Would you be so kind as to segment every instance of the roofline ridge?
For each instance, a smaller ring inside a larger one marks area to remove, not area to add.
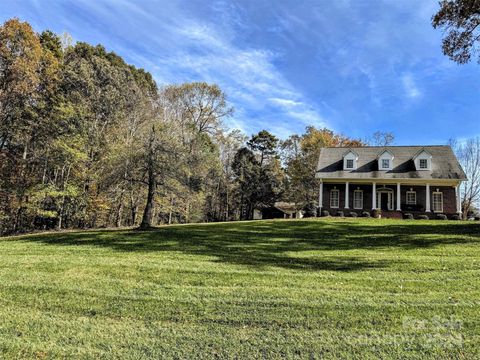
[[[356,147],[348,146],[325,146],[321,148],[329,148],[348,149],[369,148],[382,148],[409,147],[413,148],[414,147],[422,148],[429,147],[451,147],[451,145],[446,144],[448,145],[442,144],[444,145],[396,145],[376,146],[372,145],[364,146],[354,146]]]

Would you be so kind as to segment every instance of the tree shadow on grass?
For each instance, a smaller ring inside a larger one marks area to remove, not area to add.
[[[166,251],[213,257],[220,262],[257,267],[279,267],[288,269],[303,270],[357,271],[367,269],[384,268],[392,265],[392,261],[373,260],[365,255],[349,256],[331,252],[349,250],[369,250],[395,248],[411,250],[446,245],[480,242],[480,226],[475,224],[436,222],[432,221],[428,223],[398,222],[381,223],[374,220],[366,221],[265,221],[207,224],[162,227],[146,232],[127,230],[120,231],[110,230],[37,235],[16,238],[15,242],[20,240],[54,245],[102,247],[124,252],[157,252]]]

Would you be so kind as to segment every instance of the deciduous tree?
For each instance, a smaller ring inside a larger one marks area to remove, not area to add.
[[[450,140],[450,144],[454,150],[467,176],[467,181],[464,182],[461,191],[461,196],[462,212],[465,219],[468,213],[473,209],[478,207],[478,202],[480,199],[480,138],[471,138],[463,142],[459,142],[454,140]]]
[[[373,134],[373,145],[376,146],[388,146],[393,144],[395,138],[393,133],[389,132],[386,132],[378,131]]]
[[[295,203],[299,210],[306,206],[312,207],[315,202],[318,195],[319,182],[315,175],[319,155],[321,147],[338,146],[345,146],[356,147],[365,145],[362,141],[337,134],[328,129],[320,129],[310,126],[306,128],[306,132],[300,136],[295,134],[291,136],[282,143],[282,159],[285,166],[287,178],[287,188],[285,192],[285,200]]]
[[[464,64],[470,61],[472,57],[477,56],[477,60],[480,64],[480,1],[476,0],[443,0],[439,2],[440,8],[436,14],[432,18],[432,24],[434,28],[441,28],[445,33],[442,43],[442,49],[444,54],[454,61],[460,64]]]

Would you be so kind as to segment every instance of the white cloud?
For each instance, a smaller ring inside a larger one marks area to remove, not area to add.
[[[305,125],[313,125],[318,127],[322,127],[326,126],[326,122],[319,113],[310,105],[302,101],[296,100],[289,98],[270,98],[269,101],[285,111],[288,116],[294,119],[298,120]]]
[[[422,96],[422,93],[417,86],[411,74],[404,74],[402,77],[402,81],[406,97],[414,99]]]
[[[276,50],[269,50],[269,45],[254,45],[244,41],[243,32],[249,29],[245,22],[247,18],[243,12],[242,7],[228,1],[214,1],[208,7],[192,5],[188,10],[184,2],[175,0],[163,2],[160,11],[157,2],[144,2],[140,4],[132,0],[117,0],[114,7],[111,0],[100,0],[96,1],[80,0],[75,4],[75,22],[65,15],[65,10],[60,4],[52,2],[45,5],[51,14],[58,14],[60,23],[79,40],[91,42],[90,37],[125,57],[128,62],[132,62],[152,73],[159,85],[195,81],[215,82],[226,92],[228,99],[236,109],[233,119],[229,120],[229,125],[242,128],[247,134],[265,128],[272,131],[280,130],[283,135],[298,131],[299,125],[325,125],[325,119],[320,113],[324,105],[316,105],[285,77],[277,62],[281,56]]]
[[[321,115],[319,110],[313,105],[290,83],[284,77],[274,64],[276,53],[262,49],[241,48],[235,45],[233,40],[222,36],[211,24],[187,21],[182,24],[176,24],[177,30],[171,35],[182,39],[177,42],[183,44],[170,55],[160,59],[154,71],[157,78],[167,82],[173,82],[199,80],[218,83],[225,91],[237,110],[236,115],[246,117],[230,123],[242,123],[245,131],[255,131],[263,127],[272,129],[274,120],[277,131],[283,126],[282,134],[293,131],[299,123],[306,125],[326,126],[326,121]],[[272,119],[266,119],[265,110],[271,113]],[[258,118],[256,113],[263,112],[263,119]],[[253,118],[248,119],[248,112]]]
[[[289,99],[277,98],[270,98],[269,100],[273,103],[278,105],[284,108],[290,109],[296,107],[303,104],[300,102]]]
[[[344,0],[302,3],[276,2],[274,7],[268,0],[242,1],[216,0],[205,2],[178,0],[81,0],[75,1],[3,0],[1,18],[19,16],[33,24],[36,30],[50,29],[58,33],[70,32],[75,40],[103,44],[132,63],[152,73],[159,84],[201,81],[219,83],[236,109],[234,117],[227,122],[231,126],[241,128],[249,134],[264,128],[278,135],[301,131],[306,124],[326,125],[354,136],[364,136],[380,128],[395,130],[398,140],[425,142],[425,135],[420,131],[415,139],[404,131],[426,113],[435,119],[437,139],[479,133],[476,119],[478,83],[471,79],[478,78],[480,68],[474,64],[459,67],[441,53],[442,32],[431,27],[431,16],[438,8],[438,0],[377,1],[373,12],[371,1]],[[465,119],[464,124],[452,133],[451,123],[460,115]],[[444,89],[456,88],[454,95]],[[415,113],[409,105],[416,105]]]

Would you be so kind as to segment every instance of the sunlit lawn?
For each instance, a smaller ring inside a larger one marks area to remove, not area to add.
[[[35,235],[0,239],[0,358],[213,358],[479,358],[480,352],[480,224],[446,221],[414,221],[359,219],[315,219],[294,221],[264,221],[237,223],[172,226],[149,232],[123,231],[99,231]]]

